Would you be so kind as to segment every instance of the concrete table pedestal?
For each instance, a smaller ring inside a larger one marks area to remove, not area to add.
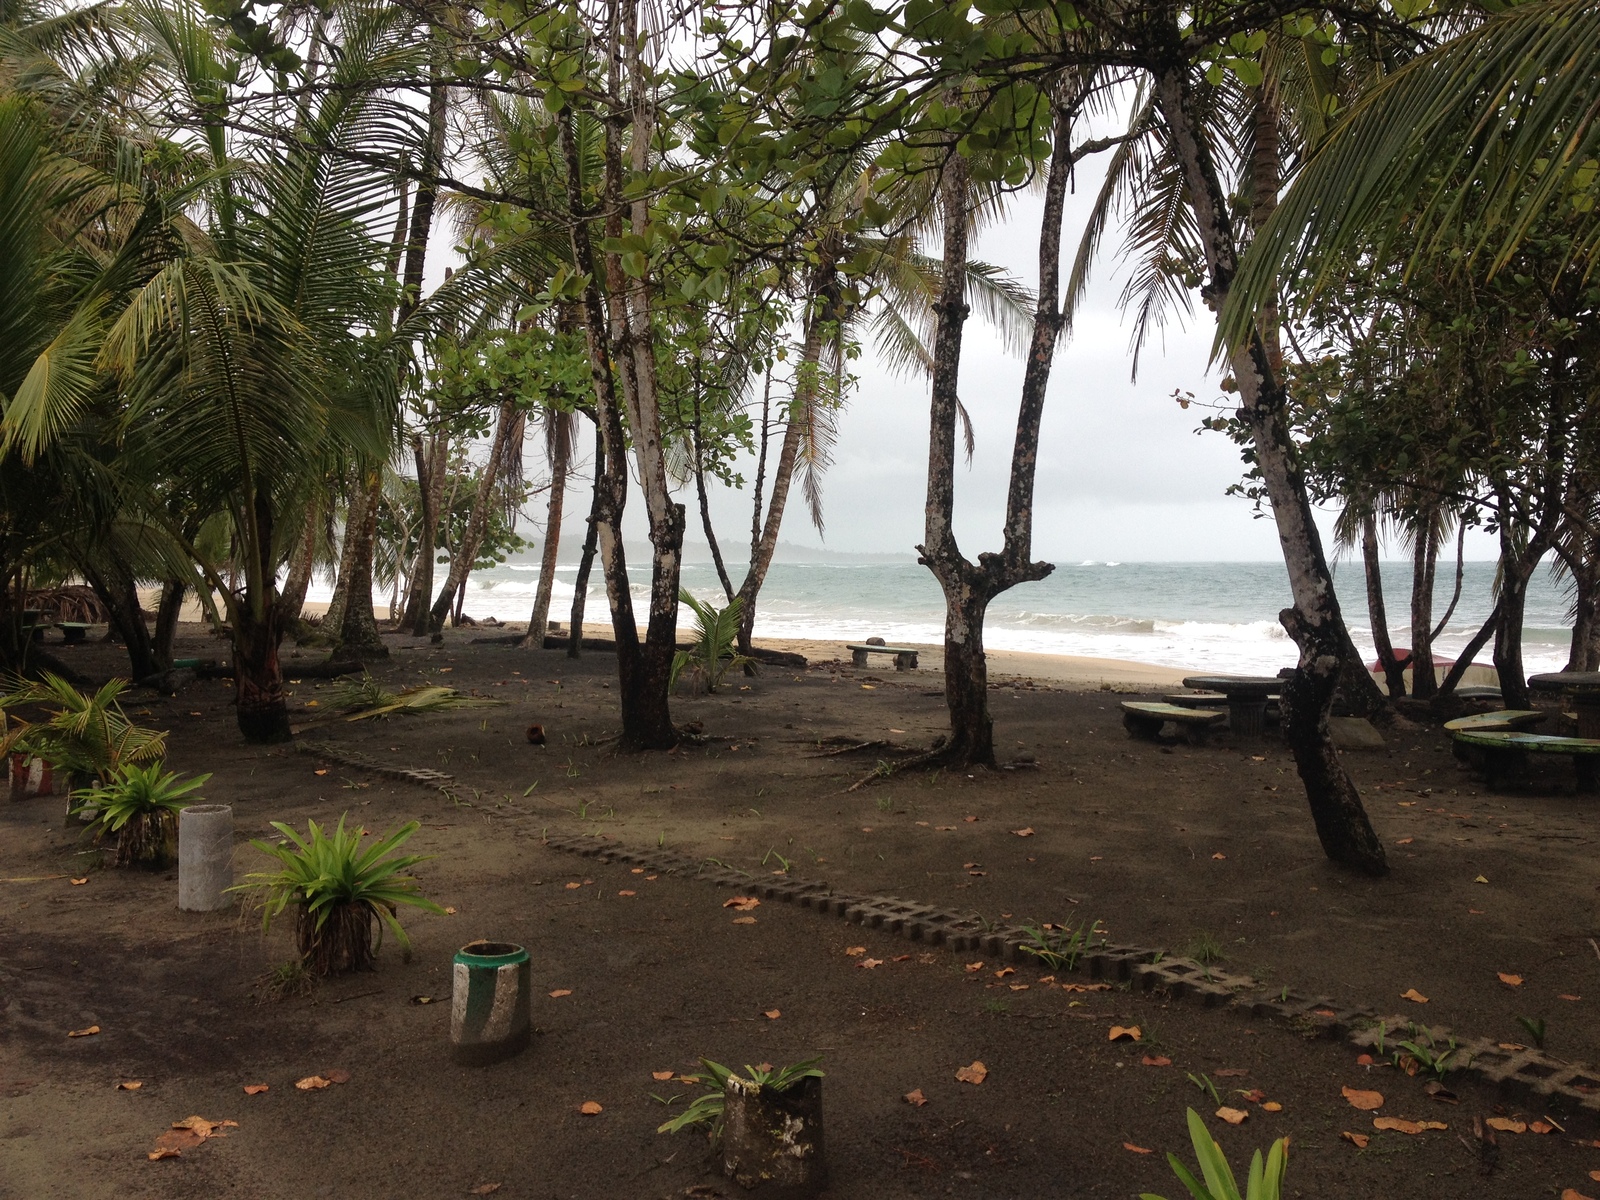
[[[204,803],[181,809],[178,816],[179,908],[185,911],[208,912],[231,907],[233,901],[227,890],[233,885],[233,820],[231,806]]]

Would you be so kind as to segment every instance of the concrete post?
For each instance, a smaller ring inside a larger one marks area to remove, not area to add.
[[[179,909],[186,911],[208,912],[231,906],[233,898],[225,891],[232,885],[233,823],[231,805],[203,804],[183,808],[179,814]]]

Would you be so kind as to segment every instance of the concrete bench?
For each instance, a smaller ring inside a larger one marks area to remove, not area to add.
[[[1227,708],[1227,696],[1217,692],[1187,692],[1168,695],[1165,698],[1166,703],[1180,707],[1192,709],[1201,708]]]
[[[1568,755],[1573,759],[1579,792],[1591,793],[1596,791],[1597,767],[1600,763],[1600,740],[1520,732],[1463,730],[1452,733],[1456,742],[1476,754],[1481,760],[1485,775],[1491,787],[1497,788],[1513,776],[1525,772],[1528,753]]]
[[[1473,714],[1453,719],[1445,723],[1444,728],[1453,734],[1459,732],[1513,732],[1541,723],[1549,716],[1546,712],[1535,710],[1498,710],[1489,712]]]
[[[894,655],[895,670],[917,669],[919,651],[915,649],[871,644],[847,644],[846,648],[852,652],[852,664],[856,667],[865,667],[868,663],[868,655],[877,653]]]
[[[1158,739],[1164,724],[1173,723],[1191,745],[1203,745],[1212,729],[1222,724],[1226,717],[1223,711],[1188,708],[1166,703],[1128,701],[1120,703],[1124,725],[1131,736],[1147,740]]]
[[[84,641],[91,626],[86,622],[57,621],[56,626],[62,633],[64,642],[68,644],[80,643]]]

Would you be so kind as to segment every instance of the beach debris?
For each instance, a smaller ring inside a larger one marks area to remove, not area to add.
[[[969,1083],[975,1085],[981,1085],[987,1077],[988,1069],[983,1062],[976,1060],[968,1066],[958,1068],[954,1074],[957,1081]]]
[[[1384,1098],[1382,1094],[1376,1091],[1356,1089],[1345,1086],[1341,1088],[1341,1094],[1352,1107],[1366,1111],[1373,1111],[1383,1106]]]

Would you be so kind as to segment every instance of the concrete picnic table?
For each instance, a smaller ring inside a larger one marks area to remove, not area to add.
[[[1222,693],[1227,699],[1230,729],[1236,736],[1259,736],[1263,733],[1268,696],[1280,692],[1284,681],[1276,676],[1270,677],[1223,675],[1203,675],[1183,678],[1185,688]]]
[[[1528,685],[1531,690],[1548,693],[1560,693],[1572,697],[1578,721],[1578,737],[1586,739],[1600,739],[1600,672],[1564,672],[1540,673],[1529,678]]]

